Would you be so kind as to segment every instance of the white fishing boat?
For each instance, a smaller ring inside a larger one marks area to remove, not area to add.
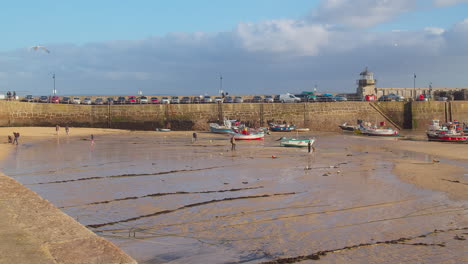
[[[232,122],[236,120],[224,120],[224,125],[220,125],[216,123],[211,123],[209,124],[211,132],[221,134],[228,134],[232,132],[233,131]]]
[[[308,128],[296,128],[296,131],[299,132],[308,132],[311,130]]]
[[[394,137],[399,137],[400,135],[398,131],[391,128],[368,128],[370,129],[366,129],[366,134],[369,136],[377,136]]]
[[[308,147],[310,141],[310,145],[313,145],[315,141],[315,138],[303,139],[286,138],[282,138],[278,141],[280,141],[280,146],[291,147]]]
[[[250,132],[243,131],[240,133],[231,133],[237,141],[238,140],[259,140],[264,139],[265,133],[261,132],[250,133]]]

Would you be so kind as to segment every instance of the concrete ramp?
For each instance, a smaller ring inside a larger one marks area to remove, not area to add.
[[[0,174],[0,212],[2,212],[0,219],[0,264],[7,263],[23,264],[37,263],[35,264],[64,263],[70,264],[87,263],[132,264],[137,262],[112,243],[98,236],[42,198],[37,194],[22,185],[14,179]]]

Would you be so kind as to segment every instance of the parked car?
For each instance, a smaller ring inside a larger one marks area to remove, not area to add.
[[[71,103],[76,104],[81,104],[81,99],[78,97],[74,97],[71,101]]]
[[[448,99],[448,97],[436,97],[436,101],[447,101]]]
[[[170,99],[167,97],[162,97],[161,101],[159,102],[162,104],[170,104]]]
[[[144,96],[141,96],[138,100],[140,104],[148,104],[148,97]]]
[[[63,97],[62,102],[62,103],[66,104],[70,104],[71,102],[71,98],[69,97]]]
[[[224,103],[234,103],[234,99],[230,96],[228,96],[224,98]]]
[[[180,101],[181,104],[189,104],[191,102],[190,97],[183,97]]]
[[[314,102],[316,101],[316,97],[315,95],[300,93],[302,94],[295,94],[295,98],[296,97],[301,99],[301,102]]]
[[[34,102],[34,97],[31,95],[26,95],[26,97],[22,100],[25,102]]]
[[[264,97],[264,102],[267,103],[273,103],[274,101],[273,97],[269,95],[268,95]]]
[[[156,97],[151,97],[151,104],[159,104],[159,99]]]
[[[317,95],[317,101],[320,102],[336,102],[336,100],[334,96],[330,94],[325,94],[321,95]]]
[[[180,102],[179,97],[177,96],[173,96],[171,99],[171,104],[179,104]]]
[[[416,100],[419,101],[429,101],[430,99],[430,95],[426,94],[420,94],[417,98]]]
[[[243,98],[240,96],[236,96],[234,99],[234,103],[243,103]]]
[[[286,103],[294,103],[301,102],[301,99],[297,97],[292,94],[288,93],[284,94],[280,94],[278,98],[279,100],[279,102]]]
[[[106,104],[110,105],[114,104],[114,98],[110,97],[109,96],[106,100]]]
[[[254,96],[252,100],[252,103],[259,103],[263,102],[263,98],[260,96]]]
[[[118,98],[116,103],[121,104],[125,104],[126,102],[126,98],[122,96],[118,97]]]
[[[57,96],[52,96],[51,101],[51,103],[60,103],[60,98]]]
[[[404,101],[404,97],[402,96],[391,93],[391,94],[383,95],[377,100],[381,101]]]
[[[203,103],[212,103],[213,102],[211,96],[204,96],[202,100]]]
[[[85,98],[82,103],[82,104],[91,105],[92,103],[91,98]]]
[[[132,104],[136,104],[137,102],[137,98],[134,96],[129,96],[127,102],[127,103]]]
[[[103,105],[104,103],[103,99],[101,98],[96,98],[94,103],[97,105]]]
[[[217,103],[223,103],[223,101],[224,101],[222,97],[215,97],[214,102]]]
[[[201,103],[201,98],[198,96],[194,97],[193,96],[192,103],[197,104]]]
[[[48,103],[49,101],[49,97],[47,96],[42,96],[39,98],[39,102],[42,103]]]
[[[335,99],[337,102],[341,102],[346,101],[348,100],[346,96],[347,95],[341,94],[339,94],[335,96]]]

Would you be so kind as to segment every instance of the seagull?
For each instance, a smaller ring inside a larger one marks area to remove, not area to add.
[[[42,46],[33,46],[29,49],[32,49],[36,51],[39,49],[41,49],[48,53],[50,53],[50,52],[46,47]]]

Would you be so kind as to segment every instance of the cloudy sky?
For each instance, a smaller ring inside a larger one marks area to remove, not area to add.
[[[320,92],[354,92],[359,74],[367,65],[375,74],[379,87],[412,87],[415,72],[417,86],[468,86],[468,0],[243,0],[229,1],[201,0],[141,1],[86,0],[76,1],[42,0],[38,1],[10,1],[2,3],[0,21],[0,91],[15,90],[19,94],[50,95],[53,87],[52,73],[56,74],[56,88],[59,95],[134,95],[141,89],[146,94],[216,94],[222,84],[223,89],[231,94],[270,94],[290,92],[312,91],[316,86]],[[29,49],[36,45],[44,45],[50,52]]]

